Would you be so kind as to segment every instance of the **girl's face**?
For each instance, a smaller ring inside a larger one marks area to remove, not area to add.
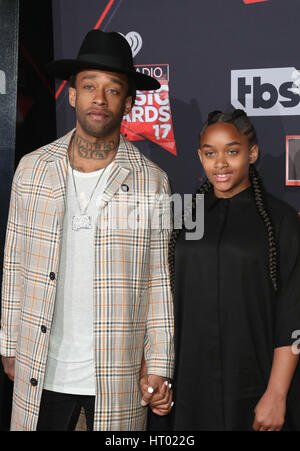
[[[208,179],[212,183],[216,197],[229,198],[239,193],[250,186],[249,171],[249,165],[257,160],[258,156],[258,145],[249,146],[248,137],[244,134],[238,131],[234,125],[229,123],[217,123],[207,127],[200,140],[200,147],[198,154]]]

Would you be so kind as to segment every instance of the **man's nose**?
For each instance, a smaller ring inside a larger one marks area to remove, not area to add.
[[[94,97],[93,102],[98,105],[106,105],[107,103],[106,93],[104,89],[97,89],[96,88]]]

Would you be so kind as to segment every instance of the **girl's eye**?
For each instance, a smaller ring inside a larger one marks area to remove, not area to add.
[[[212,151],[207,151],[206,153],[205,151],[205,156],[208,157],[212,157],[214,154],[214,152]]]
[[[234,149],[228,151],[229,156],[230,155],[237,155],[238,153],[238,151],[236,150],[232,150]]]
[[[118,91],[115,89],[111,88],[107,90],[109,91],[108,92],[112,94],[118,94]]]

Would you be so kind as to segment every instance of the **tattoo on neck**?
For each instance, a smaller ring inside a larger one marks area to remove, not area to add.
[[[73,169],[79,172],[84,172],[86,171],[82,168],[75,165],[74,164]]]
[[[110,153],[116,149],[116,145],[113,141],[97,143],[92,143],[77,135],[75,139],[76,139],[76,143],[77,147],[78,155],[82,158],[98,160],[103,160],[107,159]]]

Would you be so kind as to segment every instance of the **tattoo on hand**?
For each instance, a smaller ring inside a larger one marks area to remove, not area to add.
[[[76,136],[76,141],[78,153],[81,158],[91,159],[98,160],[104,160],[108,158],[109,153],[116,149],[116,145],[113,141],[98,143],[91,143],[86,140],[80,136]]]

